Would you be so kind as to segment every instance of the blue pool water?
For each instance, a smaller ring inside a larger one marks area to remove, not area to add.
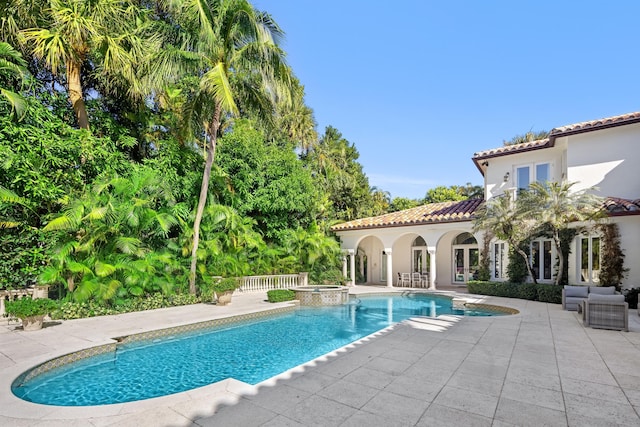
[[[495,315],[500,313],[485,311],[466,312],[453,309],[450,298],[414,295],[410,297],[403,296],[364,297],[352,300],[349,305],[314,308],[303,307],[293,312],[255,321],[238,323],[222,329],[204,330],[119,346],[116,352],[89,358],[45,373],[21,384],[13,384],[12,391],[19,397],[28,401],[50,405],[71,406],[99,405],[134,401],[181,392],[231,378],[251,384],[255,384],[341,347],[393,324],[415,316],[429,316],[445,314]]]

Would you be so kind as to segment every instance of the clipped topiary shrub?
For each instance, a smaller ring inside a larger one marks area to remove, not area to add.
[[[276,290],[268,290],[267,295],[268,301],[272,303],[279,302],[290,301],[295,299],[295,292],[291,290],[285,289],[278,289]]]
[[[511,298],[515,298],[561,304],[561,297],[562,287],[548,284],[519,283],[503,282],[493,282],[471,281],[467,283],[469,293],[484,295],[504,297]]]
[[[537,284],[537,300],[541,302],[560,304],[562,303],[562,291],[563,287],[551,284]]]

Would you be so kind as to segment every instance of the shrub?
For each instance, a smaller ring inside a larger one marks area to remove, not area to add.
[[[267,293],[268,301],[272,303],[279,302],[290,301],[295,299],[295,292],[291,290],[285,289],[278,289],[276,290],[269,290]]]
[[[638,297],[640,292],[640,288],[632,288],[625,291],[625,300],[628,304],[629,309],[633,309],[638,308]]]
[[[194,304],[200,302],[200,299],[196,296],[189,294],[163,295],[159,293],[148,296],[134,299],[123,300],[117,305],[110,307],[96,301],[90,301],[81,303],[68,301],[61,303],[57,310],[53,311],[51,315],[53,319],[62,319],[67,320],[106,315],[110,315],[161,308],[168,307]]]
[[[30,297],[26,296],[13,301],[8,301],[6,304],[6,313],[14,317],[21,319],[28,317],[48,314],[57,308],[57,304],[55,301],[48,299],[33,299]]]
[[[554,285],[544,284],[522,283],[469,281],[467,285],[468,291],[475,294],[524,299],[529,300],[554,303],[561,303],[561,297],[562,287]]]
[[[564,287],[550,284],[537,284],[537,300],[541,302],[545,302],[558,304],[562,303],[562,288]]]

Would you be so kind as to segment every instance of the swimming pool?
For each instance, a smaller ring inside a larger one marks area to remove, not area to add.
[[[482,310],[466,311],[453,308],[451,298],[413,294],[409,296],[382,296],[353,299],[348,305],[327,307],[299,308],[293,312],[250,322],[243,322],[212,330],[203,330],[117,346],[116,351],[74,362],[33,377],[24,382],[19,378],[12,386],[13,393],[24,400],[48,405],[71,406],[100,405],[127,402],[162,396],[192,389],[230,378],[252,384],[258,383],[396,323],[415,316],[434,316],[443,314],[496,315],[500,312]]]

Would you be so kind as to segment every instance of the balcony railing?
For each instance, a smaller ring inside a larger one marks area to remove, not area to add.
[[[308,273],[304,272],[298,274],[276,275],[254,276],[245,276],[241,278],[241,285],[238,291],[247,293],[256,292],[264,292],[275,289],[286,289],[295,288],[308,285]]]

